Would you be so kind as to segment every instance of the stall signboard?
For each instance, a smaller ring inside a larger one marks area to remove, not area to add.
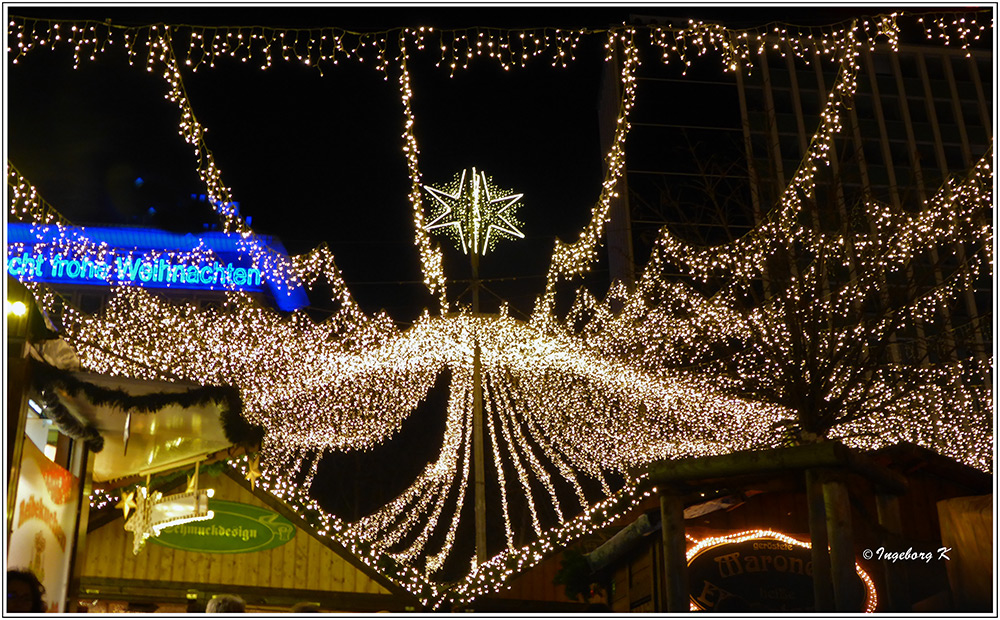
[[[290,541],[295,536],[295,527],[289,520],[270,510],[249,504],[220,500],[211,498],[208,507],[215,514],[212,519],[186,523],[164,528],[158,537],[151,537],[148,542],[179,550],[207,553],[251,553],[279,547]]]
[[[9,223],[7,229],[7,273],[18,280],[63,284],[102,286],[125,284],[157,289],[204,290],[225,290],[252,293],[270,293],[280,309],[293,310],[307,304],[308,300],[301,286],[288,287],[282,278],[276,278],[253,262],[243,245],[245,241],[239,234],[208,231],[199,235],[174,233],[153,229],[118,227],[74,227]],[[261,236],[261,241],[277,254],[285,255],[284,249],[276,239]]]
[[[46,589],[47,612],[63,612],[70,562],[74,543],[80,479],[49,459],[27,436],[24,441],[12,528],[8,541],[7,569],[31,570]]]
[[[811,548],[808,544],[777,533],[738,535],[702,541],[689,553],[688,568],[692,609],[738,613],[791,612],[810,612],[815,610]],[[857,566],[857,578],[851,582],[856,611],[872,611],[875,597],[870,578]]]

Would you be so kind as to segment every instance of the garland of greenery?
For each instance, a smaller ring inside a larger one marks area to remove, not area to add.
[[[148,482],[144,480],[131,483],[118,488],[119,497],[128,491],[133,491],[143,486],[151,490],[157,489],[165,492],[170,488],[171,484],[193,475],[196,467],[189,467],[151,476]],[[206,465],[200,465],[198,469],[200,475],[215,477],[223,475],[230,466],[228,460],[222,460]]]
[[[48,417],[59,426],[63,433],[75,440],[82,441],[91,452],[98,453],[104,448],[104,438],[94,426],[82,422],[70,413],[53,391],[43,388],[39,388],[40,399]]]
[[[194,388],[185,392],[132,395],[120,389],[102,387],[77,379],[72,374],[33,359],[31,370],[36,385],[42,393],[60,388],[72,396],[82,392],[96,406],[113,406],[125,411],[134,411],[142,413],[155,413],[170,405],[175,405],[185,408],[216,402],[224,405],[220,420],[226,438],[233,443],[248,446],[259,445],[263,438],[264,430],[263,426],[250,424],[242,417],[242,400],[237,389],[230,386],[206,386]],[[103,446],[103,439],[94,427],[82,423],[69,413],[54,395],[50,394],[46,399],[46,405],[54,415],[52,417],[69,436],[89,442],[87,446],[97,453]]]

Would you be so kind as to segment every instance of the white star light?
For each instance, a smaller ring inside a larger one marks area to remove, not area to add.
[[[437,188],[427,185],[422,186],[434,201],[431,222],[424,227],[426,231],[440,230],[452,236],[460,245],[463,252],[468,254],[470,246],[473,252],[485,255],[493,246],[499,238],[524,238],[524,234],[518,229],[519,223],[514,216],[513,209],[518,206],[523,194],[515,194],[498,189],[487,175],[473,167],[456,175],[456,181],[449,187]]]

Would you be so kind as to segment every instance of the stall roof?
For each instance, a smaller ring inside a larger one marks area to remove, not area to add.
[[[83,391],[71,396],[63,391],[58,397],[72,413],[90,423],[104,437],[104,447],[95,457],[93,476],[95,483],[176,468],[193,463],[211,453],[226,449],[232,446],[223,429],[222,417],[226,404],[214,400],[186,407],[176,404],[170,404],[151,412],[123,411],[119,406],[94,404]],[[201,386],[153,381],[143,381],[85,373],[73,373],[76,378],[90,384],[123,391],[134,396],[154,394],[180,394],[196,389]]]
[[[242,417],[242,404],[237,390],[224,386],[203,386],[191,383],[133,379],[86,372],[64,370],[40,361],[32,364],[33,393],[37,398],[42,415],[50,418],[67,434],[86,443],[95,456],[92,474],[94,482],[105,482],[186,467],[215,453],[259,441],[262,429],[249,425]]]

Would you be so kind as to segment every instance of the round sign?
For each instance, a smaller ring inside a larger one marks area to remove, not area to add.
[[[175,549],[206,553],[245,553],[261,551],[281,546],[291,540],[295,533],[295,527],[289,520],[270,510],[247,504],[213,499],[209,499],[209,509],[215,513],[212,519],[185,523],[164,528],[157,537],[150,537],[151,542]]]
[[[775,532],[756,531],[700,541],[688,553],[688,570],[692,607],[699,610],[726,612],[815,612],[811,549],[809,544]],[[857,578],[851,582],[853,606],[859,611],[873,611],[876,599],[872,582],[866,573],[856,564]]]

